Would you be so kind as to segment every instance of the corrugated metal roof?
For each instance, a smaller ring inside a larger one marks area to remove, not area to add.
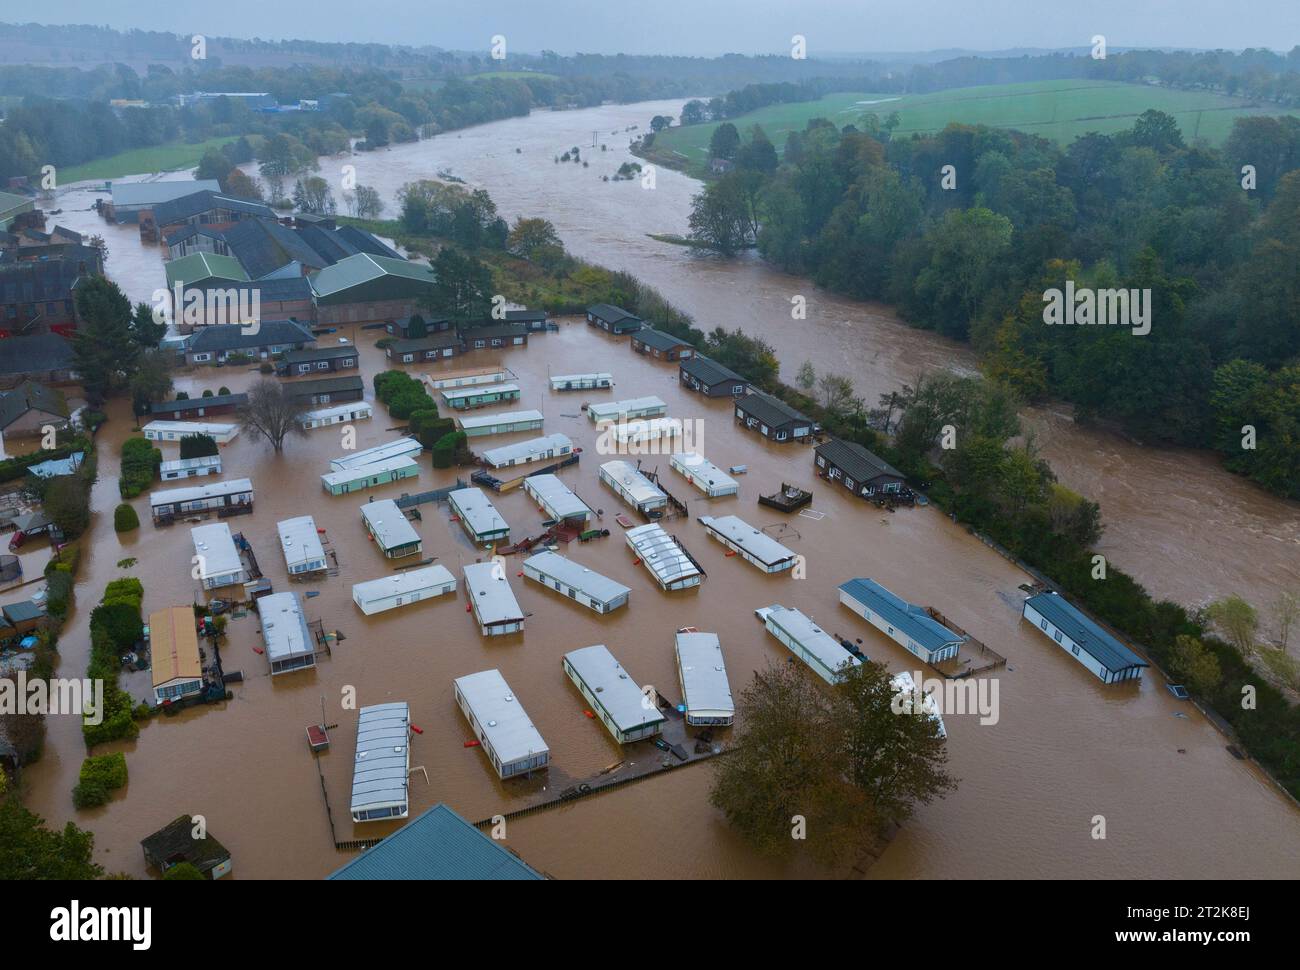
[[[923,606],[907,602],[873,580],[866,578],[856,578],[839,585],[840,590],[875,613],[925,649],[932,652],[948,644],[963,641],[963,637],[947,628],[929,615]]]
[[[651,523],[628,530],[626,534],[627,541],[647,568],[651,570],[660,584],[664,586],[700,575],[699,570],[672,537],[658,524]]]
[[[157,688],[177,679],[196,679],[202,677],[202,670],[193,607],[171,607],[150,613],[148,619],[150,631],[150,651],[153,687]]]
[[[353,813],[393,806],[406,810],[408,802],[409,775],[409,705],[405,702],[392,702],[360,708],[358,720],[356,752],[350,806]]]
[[[544,878],[501,845],[480,832],[444,804],[438,804],[326,878],[342,880],[538,880]]]
[[[1109,671],[1120,671],[1134,666],[1143,667],[1150,666],[1140,656],[1105,630],[1062,596],[1052,592],[1045,592],[1027,598],[1026,603],[1092,656]]]
[[[388,276],[433,283],[434,276],[430,266],[390,257],[372,255],[368,253],[358,253],[320,270],[310,276],[311,287],[318,297],[330,297],[350,288]]]

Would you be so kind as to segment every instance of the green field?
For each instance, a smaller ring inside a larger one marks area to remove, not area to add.
[[[152,147],[131,150],[75,166],[59,169],[58,183],[65,184],[87,180],[102,180],[142,173],[155,173],[195,168],[208,149],[221,147],[237,139],[229,135],[192,144],[178,141]]]
[[[895,137],[936,131],[953,122],[1019,129],[1064,144],[1088,132],[1109,133],[1128,128],[1143,111],[1154,108],[1175,116],[1187,140],[1199,138],[1217,146],[1225,140],[1236,116],[1292,113],[1254,106],[1248,100],[1213,94],[1118,82],[1064,80],[953,89],[922,95],[892,95],[861,93],[836,93],[813,102],[773,105],[731,120],[742,131],[758,123],[780,149],[789,131],[802,129],[810,118],[825,117],[842,127],[869,111],[883,119],[896,110],[901,118]],[[707,162],[709,141],[716,124],[710,123],[663,131],[655,138],[654,153],[662,159],[668,151],[694,171]]]

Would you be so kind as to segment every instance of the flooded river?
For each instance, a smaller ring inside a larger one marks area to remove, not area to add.
[[[367,619],[350,602],[350,584],[391,572],[361,529],[360,496],[328,497],[318,479],[341,449],[337,427],[290,439],[282,456],[245,434],[224,449],[225,478],[250,476],[257,491],[256,514],[229,521],[250,540],[276,590],[316,591],[305,612],[346,637],[315,670],[270,679],[254,615],[231,621],[225,666],[245,673],[232,701],[149,722],[127,750],[130,785],[101,810],[75,813],[69,798],[84,751],[76,721],[52,719],[45,759],[26,773],[27,803],[57,825],[70,817],[94,831],[104,866],[144,876],[139,840],[180,813],[201,813],[234,855],[236,877],[320,877],[351,857],[333,842],[384,834],[386,825],[354,825],[347,819],[356,718],[339,700],[353,686],[360,705],[405,699],[423,732],[412,741],[412,797],[412,815],[441,800],[472,820],[519,807],[618,762],[658,756],[647,743],[618,748],[562,673],[559,658],[574,647],[605,642],[635,678],[677,696],[671,633],[685,624],[719,633],[734,690],[785,650],[754,620],[753,608],[777,602],[800,609],[896,671],[916,669],[908,655],[838,604],[835,586],[853,576],[871,576],[914,602],[933,605],[1010,660],[1000,679],[1000,720],[982,727],[975,715],[948,716],[950,767],[961,787],[920,811],[871,871],[871,877],[1293,877],[1300,872],[1300,814],[1254,770],[1225,752],[1223,737],[1188,704],[1175,701],[1155,673],[1139,685],[1105,687],[1019,619],[1021,572],[930,508],[887,515],[817,484],[818,519],[782,516],[755,503],[783,480],[814,481],[807,448],[770,445],[734,426],[728,406],[681,391],[673,367],[640,359],[622,340],[567,322],[500,357],[524,389],[520,406],[544,411],[547,431],[569,434],[586,454],[560,476],[603,515],[610,537],[560,551],[633,589],[628,608],[600,617],[507,571],[528,620],[523,636],[483,639],[467,613],[464,593]],[[647,239],[644,232],[682,232],[693,182],[661,170],[655,190],[598,181],[625,157],[622,129],[675,106],[653,104],[534,115],[355,160],[361,181],[391,197],[401,183],[445,168],[490,190],[505,214],[543,215],[555,221],[571,251],[644,277],[708,326],[742,326],[764,333],[792,371],[805,356],[820,368],[851,372],[869,397],[928,367],[974,367],[968,351],[901,326],[887,310],[834,299],[752,262],[722,263]],[[1030,415],[1061,478],[1102,501],[1109,526],[1107,550],[1156,590],[1184,600],[1294,578],[1296,513],[1194,456],[1155,452],[1089,433],[1048,412]],[[557,877],[739,877],[843,874],[758,858],[736,840],[706,799],[712,768],[703,763],[509,824],[507,845]],[[702,419],[701,449],[716,465],[748,464],[739,497],[708,502],[652,455],[670,490],[689,501],[691,517],[668,523],[709,574],[699,591],[662,594],[631,555],[612,516],[622,507],[597,479],[596,433],[578,407],[611,392],[554,393],[546,376],[587,368],[613,371],[617,398],[657,394],[674,417]],[[88,614],[109,579],[129,573],[143,578],[146,611],[194,601],[189,525],[153,529],[146,495],[133,501],[144,525],[124,538],[112,532],[119,447],[134,426],[126,402],[117,401],[99,438],[100,477],[76,610],[64,631],[60,674],[84,673]],[[452,699],[452,678],[499,667],[551,748],[553,768],[533,781],[502,783],[491,770]],[[808,559],[807,579],[766,576],[707,538],[696,514],[737,514],[757,527],[788,521],[784,542]],[[274,523],[311,513],[339,552],[340,575],[299,585],[288,583]],[[110,270],[136,299],[146,299],[163,278],[155,250],[142,251],[131,229],[109,229]],[[426,554],[455,571],[482,556],[442,507],[425,506],[419,529]],[[241,389],[259,377],[251,370],[223,368],[180,373],[177,390]],[[539,531],[541,517],[521,490],[492,498],[518,538]],[[322,703],[333,730],[333,748],[318,760],[336,827],[332,830],[304,729],[321,718]],[[591,142],[592,128],[611,146],[586,168],[552,164],[554,153]],[[379,498],[450,484],[456,473],[431,470],[425,457],[418,480],[374,489]],[[373,419],[358,424],[358,448],[390,439],[392,422],[380,404]],[[360,346],[365,384],[385,364],[371,332],[347,333]],[[69,192],[60,222],[92,232],[106,230]],[[789,296],[808,295],[809,320],[789,321]],[[523,434],[476,440],[476,451],[529,437]],[[141,697],[148,685],[139,673],[125,683]],[[1091,837],[1098,814],[1106,818],[1106,839]]]

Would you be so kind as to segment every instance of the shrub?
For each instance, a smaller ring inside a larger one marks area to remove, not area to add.
[[[220,396],[228,396],[232,393],[229,388],[223,385],[218,390],[217,394]]]
[[[125,649],[134,645],[142,635],[142,625],[138,603],[127,600],[109,601],[106,596],[105,601],[91,611],[90,622],[91,630],[103,630],[117,649]]]
[[[259,372],[263,374],[269,374],[273,373],[274,369],[273,365],[268,362],[262,362],[259,367]]]
[[[99,784],[92,782],[80,782],[73,788],[72,795],[74,807],[78,809],[83,809],[101,806],[109,800],[109,791]]]
[[[211,435],[195,433],[182,436],[179,443],[180,447],[179,458],[184,459],[213,456],[219,453],[218,445]]]
[[[60,619],[66,616],[70,604],[74,584],[72,574],[68,571],[59,569],[49,572],[46,578],[47,600],[47,611],[50,615]]]
[[[209,398],[214,396],[214,392],[210,389],[205,389],[202,393],[202,398]]]
[[[114,530],[119,533],[127,532],[137,529],[140,524],[137,513],[131,505],[124,503],[117,505],[114,514]]]
[[[79,776],[79,783],[73,789],[73,801],[76,808],[81,809],[103,805],[109,800],[111,792],[124,786],[129,778],[124,754],[118,752],[113,754],[87,757],[83,762]]]
[[[151,486],[158,472],[158,468],[162,461],[162,452],[145,438],[129,438],[123,444],[121,450],[121,465],[119,483],[119,490],[122,498],[129,499],[139,495]]]
[[[205,878],[197,867],[188,862],[182,862],[168,868],[162,878],[167,881],[201,881]]]
[[[443,436],[433,446],[431,450],[432,467],[443,469],[453,467],[467,449],[467,435],[463,432],[453,432]]]
[[[94,470],[84,465],[78,472],[53,479],[46,488],[44,498],[46,512],[66,538],[72,539],[81,535],[90,524],[90,486]]]

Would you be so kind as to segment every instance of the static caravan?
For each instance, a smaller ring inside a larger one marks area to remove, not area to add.
[[[542,413],[536,409],[470,417],[456,417],[458,427],[470,437],[484,436],[536,430],[542,430],[544,419]]]
[[[468,592],[472,609],[483,636],[504,635],[522,631],[524,627],[524,614],[513,594],[503,568],[498,563],[486,562],[466,565],[464,569],[465,587]]]
[[[483,455],[484,461],[494,469],[570,455],[574,449],[570,437],[560,433],[555,433],[485,451]]]
[[[599,471],[600,480],[625,502],[648,518],[659,518],[667,504],[667,496],[634,465],[624,460],[612,460],[601,465]]]
[[[525,577],[553,590],[598,613],[608,613],[627,604],[630,592],[629,588],[572,560],[553,552],[543,551],[524,560],[522,568]]]
[[[663,590],[672,591],[698,586],[702,583],[703,575],[694,560],[678,542],[657,524],[653,523],[627,530],[626,542],[634,551],[638,559],[652,574]]]
[[[520,398],[521,390],[517,384],[507,383],[489,386],[455,388],[443,390],[441,394],[444,403],[449,407],[456,410],[464,410],[491,406],[503,403],[517,402]]]
[[[593,511],[554,474],[532,475],[525,479],[523,485],[525,491],[536,503],[542,512],[547,518],[572,524],[584,524],[589,521]]]
[[[1072,604],[1055,592],[1045,592],[1026,598],[1021,614],[1104,683],[1139,680],[1148,663]]]
[[[613,402],[593,403],[588,405],[588,416],[592,422],[615,421],[662,416],[667,413],[667,404],[655,395]]]
[[[344,471],[401,457],[413,459],[421,453],[423,447],[418,440],[408,437],[402,437],[381,445],[336,458],[330,462],[331,471]]]
[[[155,524],[172,521],[175,517],[189,513],[216,511],[221,514],[227,510],[252,511],[254,496],[251,480],[243,478],[220,482],[159,491],[150,493],[150,503],[152,515]]]
[[[168,608],[150,613],[148,619],[148,635],[150,648],[152,683],[156,703],[160,705],[200,694],[203,687],[202,666],[196,630],[196,621],[192,606]]]
[[[677,632],[676,637],[676,659],[687,724],[695,726],[730,726],[734,721],[735,708],[718,636],[714,633],[696,632]]]
[[[796,553],[735,515],[718,517],[699,516],[699,521],[710,536],[764,572],[774,573],[792,569],[798,558]]]
[[[410,730],[409,706],[405,701],[362,707],[359,712],[357,741],[350,808],[353,822],[362,822],[406,818],[409,812]]]
[[[419,465],[413,458],[401,456],[335,472],[334,471],[321,475],[322,488],[332,495],[342,495],[409,478],[419,477]]]
[[[161,462],[159,468],[160,478],[164,481],[168,481],[213,475],[218,475],[222,473],[222,460],[220,456],[204,456],[200,457]]]
[[[302,575],[325,570],[327,566],[326,554],[313,518],[309,516],[301,516],[278,522],[277,527],[281,546],[289,575]]]
[[[299,418],[299,423],[304,430],[310,430],[319,427],[352,422],[372,418],[373,410],[371,405],[362,401],[357,401],[305,412]]]
[[[297,592],[283,592],[267,595],[255,601],[261,621],[265,653],[270,663],[272,676],[316,666],[314,645]]]
[[[602,438],[614,447],[606,452],[612,450],[616,453],[638,453],[639,446],[665,437],[681,439],[683,434],[683,423],[678,419],[669,416],[645,419],[635,419],[608,424],[602,430]]]
[[[614,385],[613,374],[602,372],[551,376],[550,381],[552,390],[557,391],[587,390],[594,389],[611,389]]]
[[[386,558],[395,559],[418,554],[422,551],[422,540],[403,512],[393,500],[385,499],[362,505],[361,511],[366,531]]]
[[[193,527],[191,531],[200,581],[204,589],[215,589],[225,586],[243,584],[250,579],[232,535],[229,525],[224,522]]]
[[[969,638],[949,629],[932,617],[924,607],[905,601],[878,583],[868,578],[857,578],[839,585],[840,602],[917,657],[930,664],[936,664],[956,657],[963,642]]]
[[[480,488],[472,486],[448,492],[447,497],[450,508],[459,519],[464,529],[476,543],[487,546],[509,537],[510,527]]]
[[[946,728],[939,705],[932,692],[921,692],[911,674],[907,672],[901,672],[890,679],[896,695],[902,694],[899,706],[903,713],[912,713],[919,703],[921,711],[927,714],[936,721],[939,735],[946,738]]]
[[[181,438],[191,435],[202,434],[210,436],[219,444],[227,444],[239,434],[239,426],[235,424],[159,420],[148,423],[142,429],[145,438],[154,441],[179,442]]]
[[[739,483],[701,455],[694,452],[674,453],[670,459],[670,467],[710,498],[737,495],[739,491]]]
[[[500,778],[504,779],[546,768],[549,763],[549,749],[498,669],[491,669],[456,678],[453,683],[456,701]]]
[[[775,605],[756,610],[762,619],[767,630],[826,682],[833,684],[842,678],[845,667],[859,666],[861,661],[847,650],[840,642],[817,626],[813,621],[798,610]]]
[[[440,391],[446,389],[496,384],[506,381],[507,372],[501,367],[488,367],[462,370],[443,374],[425,374],[424,379],[431,389]]]
[[[652,737],[661,733],[666,718],[641,690],[602,643],[571,651],[563,656],[563,669],[588,702],[601,721],[620,744]]]
[[[354,584],[352,588],[352,599],[365,615],[371,615],[454,592],[458,584],[452,573],[442,565],[435,564],[425,567],[407,570],[377,579]]]

